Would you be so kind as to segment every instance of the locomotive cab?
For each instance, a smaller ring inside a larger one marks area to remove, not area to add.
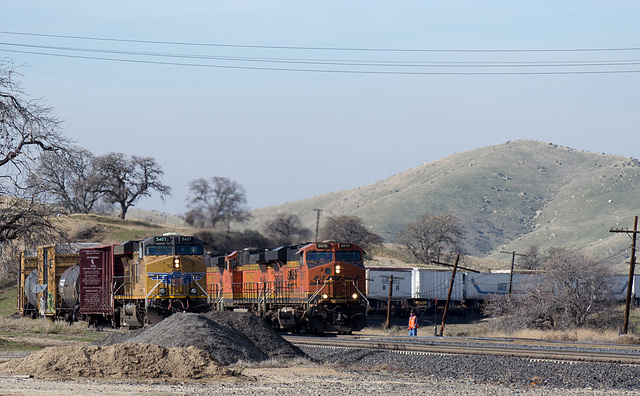
[[[188,311],[193,312],[203,312],[208,310],[208,296],[206,292],[205,275],[204,250],[202,242],[195,237],[167,234],[166,235],[147,238],[140,242],[138,254],[140,262],[144,264],[144,272],[146,272],[145,303],[148,313],[148,321],[153,324],[174,312]]]

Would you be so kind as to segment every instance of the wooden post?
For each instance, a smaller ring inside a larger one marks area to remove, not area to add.
[[[501,253],[505,253],[510,254],[512,255],[512,259],[510,273],[509,282],[508,295],[512,295],[513,281],[513,277],[515,261],[515,257],[516,255],[525,257],[527,255],[523,254],[519,254],[514,251],[512,252],[501,251]]]
[[[440,336],[444,336],[444,331],[446,319],[447,312],[453,287],[454,282],[458,264],[460,256],[460,254],[457,254],[455,262],[453,267],[452,274],[448,291],[447,300],[445,305],[442,319],[442,323],[440,332]]]
[[[390,321],[391,303],[392,295],[393,279],[393,275],[392,275],[390,276],[389,277],[389,287],[388,298],[387,305],[388,303],[387,310],[387,316],[386,320],[385,329],[389,329],[390,327]]]
[[[633,285],[635,268],[635,260],[636,242],[638,231],[638,216],[634,216],[634,227],[632,231],[628,230],[610,230],[610,232],[617,232],[632,233],[632,243],[629,274],[627,288],[624,319],[622,334],[628,334],[628,326]]]

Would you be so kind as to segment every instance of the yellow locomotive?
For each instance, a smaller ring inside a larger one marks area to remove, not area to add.
[[[156,323],[175,312],[206,312],[209,308],[209,300],[206,290],[206,269],[203,242],[194,237],[175,234],[166,234],[146,238],[140,241],[131,241],[116,245],[103,246],[80,250],[79,297],[79,313],[91,322],[109,320],[116,327],[121,325],[135,327]]]

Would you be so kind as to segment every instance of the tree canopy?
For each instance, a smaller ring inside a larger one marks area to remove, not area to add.
[[[542,277],[531,277],[531,281],[524,287],[525,291],[517,295],[494,295],[486,302],[485,313],[498,319],[497,325],[504,329],[513,330],[525,328],[563,329],[587,326],[590,318],[609,311],[611,307],[612,285],[612,273],[609,267],[602,261],[589,256],[578,250],[556,248],[551,251],[544,261]]]
[[[187,222],[193,226],[202,228],[207,226],[216,228],[223,224],[229,229],[231,221],[243,222],[250,217],[246,203],[246,194],[244,188],[237,182],[225,177],[212,177],[209,179],[201,178],[193,180],[189,184],[189,194],[186,200],[188,210],[185,217]]]
[[[454,216],[449,214],[433,215],[425,213],[415,222],[408,224],[406,228],[398,233],[398,241],[407,248],[407,249],[414,258],[425,264],[431,264],[431,261],[441,261],[445,253],[459,253],[460,249],[459,244],[463,233],[458,219]]]
[[[367,230],[362,219],[356,216],[348,215],[338,215],[336,216],[329,216],[324,220],[324,224],[320,231],[321,239],[328,240],[334,240],[342,242],[348,242],[356,244],[363,248],[367,249],[377,245],[382,244],[383,240],[381,236]]]
[[[34,159],[44,152],[64,152],[69,147],[69,141],[61,131],[61,122],[52,113],[52,109],[42,104],[37,100],[31,99],[23,92],[17,79],[18,75],[11,60],[0,58],[0,208],[0,270],[4,274],[11,274],[16,268],[16,253],[19,249],[16,242],[27,243],[36,239],[41,243],[56,237],[61,232],[53,220],[53,208],[39,202],[34,198],[37,191],[28,188],[27,180],[34,167]]]
[[[266,222],[263,228],[264,233],[277,244],[282,245],[286,245],[308,241],[312,234],[311,230],[303,227],[298,215],[286,213],[279,213],[274,217]]]
[[[109,202],[120,205],[120,218],[124,220],[128,209],[133,206],[143,197],[150,196],[152,191],[158,191],[163,199],[171,193],[171,188],[161,182],[161,178],[164,173],[155,159],[151,157],[143,157],[134,155],[130,159],[127,155],[120,153],[111,153],[95,158],[94,165],[96,174],[101,175],[98,190]]]

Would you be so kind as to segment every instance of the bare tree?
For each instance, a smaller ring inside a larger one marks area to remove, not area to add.
[[[455,216],[447,214],[435,215],[424,213],[416,222],[408,224],[406,228],[398,233],[398,241],[405,246],[414,258],[425,264],[430,264],[432,260],[439,261],[443,260],[444,253],[459,253],[460,249],[459,244],[460,239],[463,233],[459,221]]]
[[[530,245],[529,247],[519,261],[519,268],[526,270],[534,270],[538,269],[542,266],[543,258],[540,252],[538,247],[534,245]]]
[[[16,80],[17,76],[12,60],[0,59],[0,207],[0,268],[5,276],[15,271],[17,263],[12,254],[18,250],[18,244],[24,244],[37,239],[40,243],[56,236],[59,229],[52,219],[51,208],[37,202],[33,196],[33,190],[28,189],[25,182],[34,165],[32,160],[44,152],[52,151],[63,152],[70,143],[61,132],[61,122],[53,116],[50,108],[42,105],[38,100],[29,99]]]
[[[193,180],[189,184],[190,193],[186,200],[188,210],[185,217],[187,222],[193,226],[202,228],[208,226],[215,228],[221,224],[225,225],[228,231],[231,221],[244,222],[250,217],[246,204],[246,194],[244,188],[238,183],[225,177],[213,177],[209,179],[201,178]]]
[[[64,208],[70,213],[89,213],[94,211],[104,199],[105,194],[102,190],[102,181],[94,166],[94,157],[92,153],[79,147],[74,147],[64,153],[46,152],[40,157],[35,171],[30,174],[29,181],[30,186],[42,190],[43,194],[40,194],[41,201],[46,201],[46,197],[52,197],[52,203]]]
[[[152,191],[160,192],[162,200],[171,193],[171,188],[161,182],[161,178],[164,173],[154,158],[148,157],[133,156],[129,158],[123,153],[111,153],[106,155],[100,156],[95,159],[95,172],[101,176],[99,192],[103,194],[108,201],[120,205],[120,218],[124,221],[128,209],[136,204],[140,198],[151,196]]]
[[[366,229],[362,219],[356,216],[346,215],[339,215],[337,216],[331,216],[327,217],[320,233],[322,239],[326,239],[335,240],[341,242],[348,242],[356,244],[367,249],[383,243],[383,238],[377,234],[373,233]]]
[[[564,329],[585,326],[590,318],[609,311],[611,307],[612,283],[611,270],[606,264],[579,251],[555,248],[543,264],[544,276],[525,288],[524,292],[518,295],[494,296],[486,302],[485,313],[499,319],[498,325],[504,328],[514,330],[524,328],[537,328]]]
[[[274,218],[266,222],[263,230],[266,235],[274,240],[278,245],[288,245],[294,243],[302,242],[309,239],[312,233],[309,229],[303,227],[298,215],[286,213],[278,213]]]

